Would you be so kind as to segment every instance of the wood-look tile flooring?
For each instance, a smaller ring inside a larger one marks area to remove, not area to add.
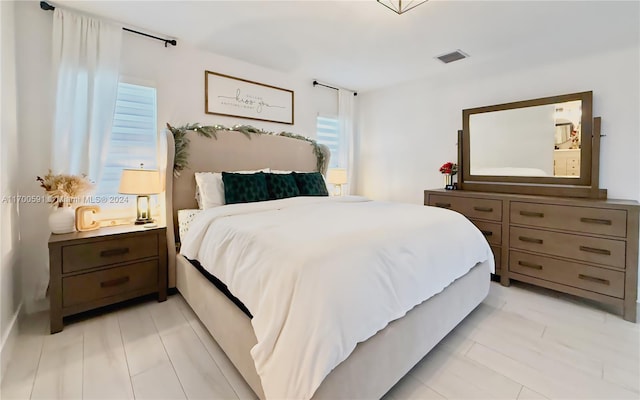
[[[508,288],[492,283],[490,296],[385,396],[385,400],[458,398],[465,399],[579,399],[588,398],[611,399],[640,399],[640,326],[629,323],[616,316],[552,292],[515,284]],[[23,322],[14,352],[0,389],[1,399],[237,399],[251,399],[255,396],[179,294],[162,303],[150,301],[70,324],[60,334],[48,335],[47,314],[31,316]]]

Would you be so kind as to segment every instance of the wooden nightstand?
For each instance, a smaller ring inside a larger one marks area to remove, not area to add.
[[[102,228],[94,231],[55,235],[51,235],[49,241],[50,273],[50,329],[52,334],[63,330],[63,317],[105,306],[152,293],[158,293],[158,301],[165,301],[167,297],[167,260],[166,227],[144,228],[142,226],[128,225],[124,226]]]

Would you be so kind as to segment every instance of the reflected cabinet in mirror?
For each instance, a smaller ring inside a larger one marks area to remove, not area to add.
[[[599,147],[593,147],[592,91],[570,94],[463,110],[463,128],[461,142],[460,163],[462,167],[462,185],[464,189],[533,194],[546,194],[575,197],[603,197],[603,192],[598,190],[597,183],[597,157],[593,157],[594,150],[599,152]]]

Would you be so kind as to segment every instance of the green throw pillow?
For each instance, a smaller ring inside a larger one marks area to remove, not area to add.
[[[243,174],[222,172],[222,179],[224,184],[225,200],[225,204],[231,204],[264,201],[269,199],[266,181],[264,173],[260,172],[252,174]]]
[[[280,199],[298,196],[301,195],[296,182],[292,174],[278,174],[266,173],[265,176],[270,200]]]
[[[299,173],[293,172],[292,174],[295,180],[299,190],[301,196],[328,196],[327,188],[324,180],[322,176],[319,172],[305,173]]]

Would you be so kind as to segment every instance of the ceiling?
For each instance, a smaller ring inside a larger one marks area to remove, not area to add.
[[[289,73],[318,79],[336,85],[363,91],[459,69],[467,69],[489,64],[498,69],[502,65],[529,65],[555,59],[561,60],[616,48],[640,45],[640,2],[585,1],[430,1],[402,15],[397,15],[373,0],[345,1],[84,1],[59,0],[52,3],[106,17],[136,27],[176,38],[212,52]],[[434,57],[460,48],[472,57],[447,65],[443,64]]]

